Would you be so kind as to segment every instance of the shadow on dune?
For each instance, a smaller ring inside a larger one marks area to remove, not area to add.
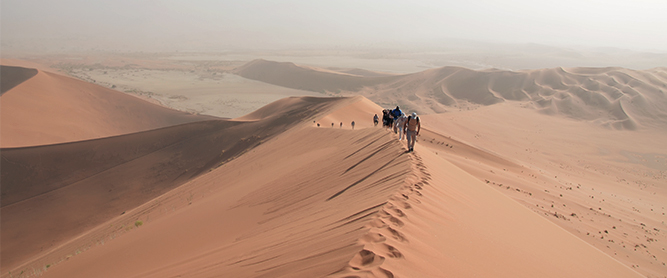
[[[0,68],[0,95],[1,95],[18,85],[31,78],[37,74],[38,70],[34,69],[19,67],[10,66],[6,66],[2,65]]]
[[[215,120],[191,123],[138,133],[86,141],[33,147],[2,149],[2,209],[2,265],[8,267],[50,248],[105,221],[154,198],[203,173],[215,168],[300,123],[306,123],[326,107],[343,100],[305,97],[280,100],[275,103],[290,102],[290,111],[269,111],[251,121]]]

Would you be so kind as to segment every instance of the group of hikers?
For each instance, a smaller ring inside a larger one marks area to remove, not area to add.
[[[420,129],[421,129],[420,120],[416,113],[413,112],[411,115],[407,115],[402,112],[398,106],[394,109],[384,109],[382,112],[382,126],[386,128],[390,128],[399,135],[399,141],[402,141],[405,137],[407,140],[408,153],[414,151],[414,147],[417,135],[419,135]],[[373,118],[374,124],[376,127],[379,123],[379,118],[376,113]],[[353,120],[351,123],[352,130],[356,126]],[[336,125],[332,121],[331,125],[332,129]],[[319,128],[321,124],[313,121]],[[343,122],[340,122],[340,128],[343,128]]]
[[[405,115],[397,105],[395,109],[384,109],[382,112],[383,116],[382,119],[383,127],[392,128],[394,132],[399,134],[399,140],[403,140],[403,136],[407,138],[408,150],[410,152],[414,150],[414,145],[416,141],[416,137],[419,133],[421,128],[419,117],[414,112],[410,115]],[[374,115],[374,124],[376,127],[379,122],[379,118],[377,114]]]

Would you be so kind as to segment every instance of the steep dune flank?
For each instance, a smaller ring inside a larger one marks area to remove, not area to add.
[[[0,95],[4,94],[4,93],[25,81],[31,78],[36,75],[38,71],[34,69],[19,67],[0,65]]]
[[[162,194],[175,187],[230,160],[307,119],[311,119],[329,107],[352,99],[295,98],[286,100],[292,105],[263,120],[251,121],[236,121],[218,120],[198,122],[121,136],[54,145],[20,148],[2,149],[2,235],[2,272],[43,251],[50,249],[95,226]]]
[[[397,104],[407,111],[415,111],[421,113],[439,113],[456,110],[462,110],[509,101],[525,102],[526,106],[546,114],[593,122],[607,127],[630,130],[642,127],[667,127],[667,69],[662,68],[640,71],[618,68],[557,68],[521,71],[510,71],[494,69],[476,71],[458,67],[446,67],[405,75],[378,77],[353,76],[343,73],[324,72],[292,64],[258,60],[247,64],[238,69],[236,73],[244,77],[291,88],[346,94],[360,94],[384,107],[392,107]]]
[[[1,133],[1,147],[19,147],[61,143],[99,138],[137,132],[191,122],[215,119],[213,117],[193,115],[165,108],[126,94],[93,84],[49,72],[39,71],[36,75],[16,86],[2,95],[0,111],[2,120]],[[3,73],[3,87],[6,80]]]

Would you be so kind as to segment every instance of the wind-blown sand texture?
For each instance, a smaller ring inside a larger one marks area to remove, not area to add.
[[[558,68],[523,71],[510,71],[493,69],[476,71],[458,67],[444,67],[406,75],[371,77],[339,73],[287,63],[280,63],[262,60],[256,60],[236,69],[235,73],[244,77],[282,86],[322,92],[332,92],[344,95],[360,94],[381,105],[391,107],[398,103],[403,109],[423,113],[440,113],[491,105],[503,102],[521,102],[545,114],[565,116],[578,120],[590,121],[603,126],[632,130],[645,126],[649,128],[667,128],[667,69],[662,68],[640,71],[617,68]]]
[[[542,114],[520,102],[506,101],[474,110],[421,116],[424,129],[414,152],[410,153],[391,131],[372,125],[372,116],[383,108],[362,96],[347,98],[296,97],[279,100],[237,119],[204,119],[87,140],[76,138],[64,143],[2,149],[2,243],[1,277],[221,277],[643,277],[659,277],[665,273],[665,177],[666,163],[660,149],[667,135],[645,123],[635,131],[606,129],[584,121]],[[136,119],[164,116],[162,109],[134,115]],[[2,95],[3,107],[5,97],[45,72],[41,72]],[[62,78],[65,87],[80,81]],[[322,73],[335,74],[342,69],[328,69]],[[381,75],[376,78],[398,78]]]

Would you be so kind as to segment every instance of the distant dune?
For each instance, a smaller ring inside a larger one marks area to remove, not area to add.
[[[322,92],[339,93],[343,95],[360,94],[379,104],[388,107],[398,104],[408,111],[423,113],[440,113],[449,111],[464,110],[509,101],[522,102],[527,106],[546,114],[582,120],[617,129],[633,130],[642,126],[667,128],[667,69],[662,68],[640,71],[618,68],[559,68],[523,71],[509,71],[492,69],[478,71],[457,67],[446,67],[405,75],[373,77],[331,72],[285,63],[256,60],[237,69],[236,73],[244,77],[286,87]]]
[[[127,94],[75,79],[48,72],[12,67],[6,72],[3,66],[2,86],[4,91],[6,83],[14,86],[2,94],[0,111],[2,119],[1,134],[1,144],[2,148],[31,146],[60,143],[106,137],[160,128],[178,124],[214,119],[214,117],[194,115],[173,110],[153,104]]]
[[[316,92],[329,92],[356,91],[365,87],[387,82],[393,78],[392,76],[368,76],[368,74],[360,75],[349,73],[338,72],[333,70],[322,69],[297,65],[289,62],[276,62],[258,59],[250,62],[234,70],[234,73],[243,77],[285,87]]]

